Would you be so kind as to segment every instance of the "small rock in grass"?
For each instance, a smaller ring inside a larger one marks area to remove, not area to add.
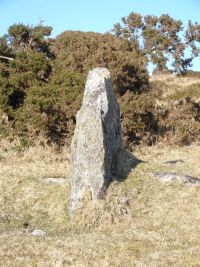
[[[182,175],[174,173],[162,173],[156,172],[152,172],[148,174],[152,175],[151,176],[155,177],[164,182],[170,182],[174,180],[177,180],[184,183],[191,184],[200,184],[200,178],[187,175]]]
[[[63,184],[66,180],[65,178],[61,178],[47,177],[48,178],[43,178],[43,182],[44,181],[48,183],[49,183]]]
[[[47,232],[44,232],[46,231],[35,229],[37,230],[34,230],[30,233],[34,236],[41,236],[42,237],[47,236]]]

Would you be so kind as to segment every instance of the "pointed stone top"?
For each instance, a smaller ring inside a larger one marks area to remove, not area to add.
[[[107,79],[111,78],[111,76],[110,71],[106,68],[99,67],[97,68],[92,69],[94,70],[89,71],[89,73],[88,77],[91,78],[91,79],[95,77],[95,78],[99,77],[99,79]]]
[[[87,79],[84,93],[83,102],[82,106],[88,106],[93,109],[97,111],[104,110],[104,113],[106,113],[108,106],[108,102],[112,102],[114,103],[116,102],[112,85],[111,75],[108,69],[107,68],[103,68],[97,67],[99,68],[95,68],[89,72]]]

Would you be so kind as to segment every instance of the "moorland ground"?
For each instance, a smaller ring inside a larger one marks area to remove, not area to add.
[[[157,171],[184,174],[200,177],[199,159],[200,149],[198,143],[187,147],[169,147],[158,145],[151,147],[139,147],[135,149],[134,156],[143,161],[134,167],[126,179],[122,181],[115,181],[110,187],[104,200],[100,200],[98,204],[91,205],[87,209],[70,220],[67,210],[67,203],[70,189],[68,154],[66,149],[59,152],[52,148],[37,146],[24,151],[13,150],[7,143],[1,142],[0,175],[0,266],[149,266],[199,266],[200,262],[199,234],[200,230],[200,186],[194,185],[188,185],[177,181],[164,183],[149,174],[153,171]],[[44,237],[31,236],[31,232],[35,229],[45,230],[49,234]],[[61,183],[55,183],[47,180],[51,177],[58,179],[63,178]],[[176,160],[175,164],[167,163]]]

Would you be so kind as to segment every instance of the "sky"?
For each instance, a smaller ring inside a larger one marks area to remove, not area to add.
[[[66,30],[70,30],[91,31],[104,33],[105,32],[110,31],[115,23],[119,22],[122,17],[127,15],[132,12],[140,13],[142,15],[153,15],[168,14],[175,19],[179,19],[186,25],[190,19],[194,22],[200,22],[200,0],[95,0],[18,0],[0,0],[0,36],[6,33],[9,26],[15,23],[22,23],[32,25],[34,25],[42,21],[44,25],[51,26],[53,27],[52,37],[54,37],[62,32]],[[195,60],[193,64],[195,70],[200,70],[200,60]]]

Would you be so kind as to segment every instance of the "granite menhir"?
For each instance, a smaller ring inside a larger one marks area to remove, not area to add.
[[[94,200],[102,197],[113,178],[113,173],[115,166],[116,157],[121,144],[120,123],[120,111],[114,93],[110,72],[105,68],[95,68],[89,72],[86,83],[82,106],[76,116],[76,126],[74,135],[72,140],[71,149],[70,178],[71,176],[71,193],[69,207],[70,214],[74,212],[84,204],[84,196],[89,189],[90,200]]]

